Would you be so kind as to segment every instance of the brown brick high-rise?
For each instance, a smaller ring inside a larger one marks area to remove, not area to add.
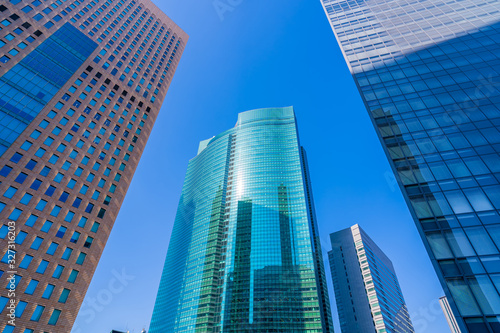
[[[149,0],[61,0],[35,1],[8,0],[0,3],[0,275],[0,332],[70,332],[73,324],[153,126],[188,38],[184,32]],[[8,323],[12,298],[15,303],[15,327]],[[15,240],[9,253],[9,225],[15,228]],[[8,293],[15,288],[15,296]]]

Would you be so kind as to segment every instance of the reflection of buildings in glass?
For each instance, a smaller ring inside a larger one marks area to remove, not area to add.
[[[464,332],[500,332],[500,111],[498,106],[500,102],[500,19],[498,3],[469,0],[454,2],[440,0],[407,2],[402,0],[372,1],[339,1],[323,0],[323,6],[393,169],[460,329]]]
[[[292,107],[254,110],[239,114],[237,126],[201,143],[197,156],[190,160],[151,323],[151,332],[203,331],[224,332],[265,331],[298,332],[329,332],[333,330],[313,206],[305,153],[299,144],[294,113]]]
[[[284,266],[268,266],[254,271],[253,323],[252,328],[262,332],[268,329],[272,329],[276,323],[287,322],[289,325],[290,332],[300,332],[304,330],[305,324],[303,309],[305,301],[303,298],[303,281],[309,274],[309,278],[315,274],[306,268],[302,273],[299,266]]]

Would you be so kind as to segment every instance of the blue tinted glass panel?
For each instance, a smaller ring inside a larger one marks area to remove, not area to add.
[[[0,78],[0,155],[4,152],[25,129],[57,92],[77,70],[98,45],[70,24],[66,23],[59,29]]]

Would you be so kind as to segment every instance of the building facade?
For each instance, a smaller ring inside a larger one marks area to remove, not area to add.
[[[439,299],[439,302],[442,309],[448,324],[451,332],[454,333],[461,333],[461,331],[454,316],[452,312],[448,301],[446,297],[444,296]]]
[[[32,1],[10,0],[0,3],[0,297],[0,331],[5,333],[54,332],[66,333],[70,331],[111,230],[186,43],[188,36],[149,0],[64,0]]]
[[[389,160],[392,168],[461,330],[465,332],[500,332],[500,132],[500,6],[497,1],[399,0],[364,1],[322,0],[323,7]]]
[[[189,163],[174,225],[149,331],[153,333],[178,332],[333,332],[320,243],[316,221],[305,152],[300,145],[293,107],[254,110],[240,113],[235,127],[200,143],[198,154]]]
[[[409,333],[414,331],[392,262],[357,224],[349,228],[330,234],[332,249],[329,253],[329,260],[341,329],[343,333]]]

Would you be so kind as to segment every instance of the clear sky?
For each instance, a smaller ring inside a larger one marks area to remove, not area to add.
[[[73,333],[107,333],[114,329],[135,332],[148,328],[188,161],[195,156],[199,142],[234,126],[239,112],[264,107],[295,106],[301,142],[307,150],[324,256],[330,247],[328,234],[358,222],[393,262],[417,333],[441,333],[449,331],[437,300],[443,293],[399,189],[394,182],[389,165],[332,32],[319,0],[219,0],[231,9],[219,15],[212,0],[164,0],[154,2],[189,34],[190,38],[159,116],[76,321]],[[340,332],[329,270],[326,265],[336,332]]]

